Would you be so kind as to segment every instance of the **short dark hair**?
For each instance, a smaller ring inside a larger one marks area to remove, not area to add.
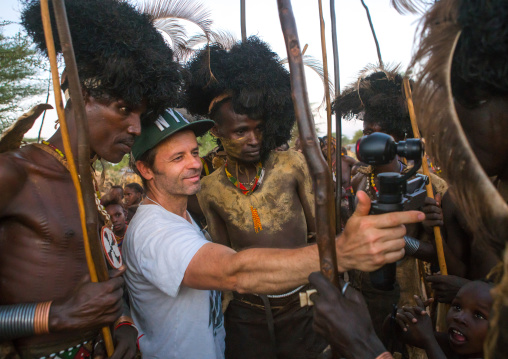
[[[148,189],[148,182],[141,174],[137,168],[136,163],[137,162],[139,161],[144,163],[150,170],[154,171],[155,167],[155,160],[157,152],[157,147],[159,146],[155,146],[142,154],[139,159],[135,161],[131,161],[130,165],[132,170],[141,178],[144,190],[145,191],[149,190]]]
[[[125,207],[124,205],[118,198],[114,197],[109,197],[111,198],[107,198],[103,203],[104,208],[107,208],[108,206],[115,205],[120,205],[125,212]]]
[[[142,194],[144,193],[143,188],[141,185],[135,182],[131,182],[133,183],[126,184],[125,187],[128,187],[138,193]]]

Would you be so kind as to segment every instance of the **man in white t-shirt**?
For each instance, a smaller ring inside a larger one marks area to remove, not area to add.
[[[240,293],[270,293],[287,290],[306,283],[309,273],[319,270],[319,258],[316,244],[296,249],[279,249],[255,248],[237,252],[228,247],[208,241],[187,212],[187,198],[199,191],[202,165],[196,138],[212,127],[214,122],[207,120],[189,122],[175,110],[169,109],[157,121],[143,128],[132,149],[147,195],[130,224],[122,247],[127,269],[125,276],[131,302],[133,318],[143,336],[138,340],[144,358],[224,358],[224,333],[219,290],[234,290]],[[425,218],[424,214],[417,211],[368,216],[370,201],[364,193],[359,193],[357,211],[349,221],[343,234],[336,239],[337,261],[340,272],[352,269],[371,271],[386,263],[396,261],[403,257],[405,228],[402,224],[419,222]]]

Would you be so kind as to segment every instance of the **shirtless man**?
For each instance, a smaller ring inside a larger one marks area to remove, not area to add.
[[[217,81],[207,86],[204,78],[196,76],[207,56],[207,49],[189,65],[194,80],[190,85],[188,110],[192,113],[208,116],[216,122],[210,133],[219,138],[227,154],[226,164],[202,180],[202,190],[198,194],[199,203],[206,217],[209,232],[214,241],[240,251],[250,248],[299,248],[307,245],[315,232],[314,199],[311,180],[303,154],[293,151],[274,152],[275,148],[287,142],[295,120],[291,99],[288,73],[277,61],[276,55],[266,45],[256,38],[249,38],[246,42],[235,45],[230,53],[218,48],[211,48],[211,70]],[[293,357],[300,355],[310,358],[316,357],[327,344],[312,331],[312,311],[308,308],[299,308],[298,292],[303,286],[265,296],[235,293],[225,313],[226,343],[226,358]],[[199,100],[208,102],[199,105]]]
[[[375,132],[380,132],[388,134],[398,142],[413,137],[412,129],[406,102],[402,92],[402,84],[403,78],[397,68],[392,70],[382,69],[375,69],[369,73],[363,74],[360,80],[355,82],[350,86],[336,99],[334,104],[336,113],[347,118],[360,114],[363,123],[363,135],[369,135]],[[366,300],[377,334],[382,333],[382,324],[387,314],[391,312],[393,305],[406,305],[408,300],[412,301],[413,295],[421,290],[416,287],[421,282],[412,274],[417,273],[416,263],[413,258],[406,258],[398,267],[397,280],[391,290],[380,290],[372,285],[369,273],[355,271],[350,274],[350,280],[354,287],[360,289]],[[391,162],[385,165],[360,167],[352,182],[353,192],[365,191],[372,200],[376,200],[379,186],[378,174],[388,172],[404,173],[406,166],[399,157],[395,156]],[[427,261],[436,261],[435,248],[431,243],[420,241],[418,251],[414,256]],[[434,208],[436,201],[428,198],[428,207],[426,211],[428,218],[426,224],[431,225],[430,220],[436,210],[441,215],[440,208]],[[421,239],[424,234],[422,226],[412,226],[408,230],[409,236]],[[432,180],[438,181],[435,175]]]
[[[56,357],[63,350],[68,358],[87,358],[105,353],[98,334],[102,326],[113,325],[123,312],[122,288],[123,280],[117,273],[114,278],[102,283],[90,283],[84,248],[76,194],[66,163],[60,128],[50,139],[42,144],[30,145],[0,155],[0,180],[4,192],[0,199],[0,310],[3,320],[0,325],[0,339],[13,341],[13,346],[22,358]],[[151,116],[157,116],[159,109],[171,104],[180,77],[177,65],[169,62],[173,53],[149,20],[128,4],[110,0],[67,0],[66,7],[83,93],[90,135],[90,153],[111,162],[119,162],[130,149],[141,128],[140,117],[148,114],[147,105],[151,106]],[[22,17],[23,24],[42,52],[46,50],[42,28],[39,1],[31,1],[26,4]],[[116,349],[112,358],[133,358],[136,353],[137,330],[128,325],[123,325],[113,332]],[[65,108],[72,150],[77,153],[76,122],[70,100]],[[122,67],[111,65],[122,62]],[[133,26],[125,27],[126,22]]]
[[[507,66],[498,59],[508,56],[506,15],[508,11],[508,3],[503,0],[494,0],[487,3],[451,0],[442,0],[435,3],[422,20],[419,49],[411,65],[420,64],[421,72],[414,94],[416,111],[423,132],[427,134],[427,148],[440,165],[454,195],[452,212],[460,213],[474,237],[472,245],[468,237],[462,239],[462,248],[469,248],[466,252],[474,256],[478,253],[474,245],[492,250],[500,260],[504,255],[504,265],[495,267],[504,270],[503,278],[491,292],[494,298],[494,303],[490,318],[490,327],[485,346],[485,358],[505,358],[508,336],[506,299],[508,295],[508,257],[505,250],[508,228],[508,185],[508,142],[505,135],[508,130]],[[362,304],[350,293],[349,297],[328,296],[323,302],[332,321],[320,315],[316,325],[323,329],[322,333],[339,347],[347,348],[358,357],[375,357],[385,350],[377,339],[371,337],[372,330],[367,317],[359,315],[362,311]],[[356,323],[354,330],[342,325],[344,318],[338,313],[357,313],[348,319]],[[327,282],[320,279],[324,293],[333,290]],[[485,266],[482,257],[478,256],[475,262]],[[468,268],[470,275],[475,275],[472,268]],[[462,227],[460,218],[457,226]],[[363,345],[353,345],[359,341]]]

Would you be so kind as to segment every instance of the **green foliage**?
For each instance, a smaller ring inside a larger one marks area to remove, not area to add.
[[[43,82],[36,77],[44,67],[44,61],[37,54],[26,34],[18,33],[16,35],[8,37],[3,35],[2,28],[10,23],[5,21],[0,21],[0,133],[9,126],[19,113],[29,108],[30,104],[24,106],[20,103],[25,99],[43,93],[45,90]]]
[[[211,132],[207,132],[207,133],[199,138],[198,139],[199,149],[199,153],[200,157],[203,157],[216,147],[217,147],[217,144],[215,138],[209,133]]]
[[[351,141],[351,143],[356,143],[359,138],[363,137],[363,130],[357,130],[354,135]]]

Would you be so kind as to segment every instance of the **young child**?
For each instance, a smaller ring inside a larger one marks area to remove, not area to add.
[[[417,307],[404,307],[398,310],[395,320],[403,330],[402,338],[405,343],[424,349],[429,359],[454,358],[483,358],[483,344],[487,334],[490,312],[493,300],[490,294],[491,285],[482,281],[473,281],[464,285],[453,300],[446,319],[449,330],[445,333],[433,332],[432,323],[430,318],[425,310],[425,306],[429,304],[431,300],[424,303],[419,297],[415,296]]]

